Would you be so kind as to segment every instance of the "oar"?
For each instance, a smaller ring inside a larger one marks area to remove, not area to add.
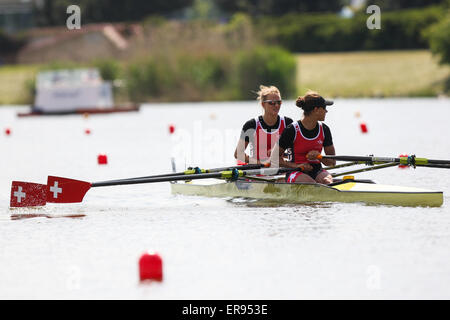
[[[370,164],[374,164],[395,162],[395,163],[413,166],[420,166],[432,164],[441,165],[450,165],[450,160],[436,160],[424,158],[418,158],[414,155],[406,157],[393,158],[385,157],[361,156],[336,156],[324,155],[320,155],[316,158],[320,160],[323,159],[332,159],[340,161],[359,161],[364,162]]]
[[[23,207],[44,206],[46,203],[46,185],[34,183],[18,181],[13,181],[11,186],[10,207]]]
[[[49,176],[47,182],[47,196],[46,201],[52,203],[72,203],[81,202],[89,189],[95,187],[99,187],[148,183],[167,182],[185,180],[193,180],[214,178],[235,180],[240,177],[256,175],[275,175],[295,171],[301,171],[301,168],[261,168],[263,169],[243,170],[239,170],[235,169],[218,172],[183,175],[179,175],[163,177],[154,177],[142,179],[131,178],[127,179],[112,180],[92,183],[83,181],[53,176]]]
[[[325,170],[329,170],[341,168],[351,166],[360,164],[360,162],[354,161],[355,162],[346,163],[334,166],[326,167],[322,168]]]
[[[129,178],[132,179],[137,180],[151,178],[157,178],[173,176],[180,176],[193,174],[208,173],[219,172],[223,171],[236,169],[241,170],[245,170],[258,169],[269,166],[269,164],[247,164],[249,165],[233,166],[219,168],[205,169],[201,169],[197,167],[195,168],[189,168],[188,170],[181,172],[156,175],[139,177],[133,178]],[[130,179],[125,179],[128,180]]]
[[[375,170],[389,167],[398,166],[398,163],[392,162],[393,163],[388,163],[361,169],[350,171],[339,173],[331,174],[333,178],[334,177],[343,176],[345,175],[363,172]]]
[[[57,195],[61,189],[62,185],[58,182],[50,186],[40,184],[17,181],[13,181],[11,187],[10,208],[20,207],[43,206],[47,203],[47,193],[52,193],[53,195]],[[234,170],[238,168],[242,170],[247,170],[256,169],[264,167],[268,167],[268,165],[258,164],[248,164],[250,165],[223,167],[225,168],[201,169],[197,168],[188,170],[183,172],[150,176],[122,179],[126,181],[133,180],[139,181],[144,180],[143,182],[136,182],[145,184],[145,179],[180,176],[184,176],[192,174],[208,173],[225,171],[229,169]],[[86,193],[90,189],[91,185],[90,183],[86,183],[79,181],[78,186],[79,190],[77,191]],[[74,192],[70,194],[68,199],[69,202],[80,202],[78,192]],[[178,180],[176,179],[172,179],[171,181]]]
[[[351,174],[358,173],[375,170],[385,168],[396,166],[400,164],[393,162],[389,163],[388,163],[369,167],[356,170],[339,173],[330,174],[333,176],[331,177],[337,177]],[[430,164],[426,165],[417,165],[417,167],[422,167],[439,168],[443,168],[450,169],[450,165],[446,165],[442,164],[443,165],[433,164]]]
[[[438,168],[441,168],[450,169],[450,165],[442,164],[428,164],[426,165],[416,165],[419,167]]]

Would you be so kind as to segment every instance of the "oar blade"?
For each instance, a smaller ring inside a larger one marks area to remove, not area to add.
[[[47,190],[46,185],[34,183],[25,182],[17,181],[13,181],[12,184],[11,191],[10,206],[11,208],[20,207],[25,207],[46,206],[46,194]]]
[[[65,178],[53,176],[49,176],[47,182],[47,197],[46,195],[47,202],[54,203],[75,203],[82,202],[83,199],[88,190],[91,188],[91,183],[83,181]]]

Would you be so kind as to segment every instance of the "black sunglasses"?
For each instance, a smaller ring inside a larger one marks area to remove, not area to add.
[[[283,100],[264,100],[263,103],[268,103],[273,106],[274,105],[279,104],[277,105],[281,105],[282,101]]]

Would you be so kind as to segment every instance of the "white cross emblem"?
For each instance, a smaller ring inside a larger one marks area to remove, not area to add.
[[[55,181],[54,186],[52,187],[50,187],[50,192],[54,193],[53,198],[56,199],[58,198],[58,193],[62,193],[62,188],[59,188],[58,185],[58,181]]]
[[[26,193],[22,192],[23,189],[20,185],[18,188],[18,191],[14,192],[14,196],[17,197],[17,202],[21,204],[22,198],[26,198]]]

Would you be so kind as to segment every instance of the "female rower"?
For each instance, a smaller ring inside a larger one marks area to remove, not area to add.
[[[234,157],[238,160],[238,164],[253,163],[264,163],[269,161],[270,157],[270,153],[273,147],[278,140],[283,131],[289,124],[293,123],[292,119],[278,115],[282,103],[280,91],[274,86],[269,87],[261,85],[258,94],[257,100],[259,100],[263,109],[263,115],[249,120],[244,125],[234,155]],[[250,150],[249,155],[245,152],[248,146]]]
[[[287,175],[286,180],[288,183],[299,182],[315,182],[325,184],[329,184],[333,182],[333,178],[327,171],[322,168],[322,163],[327,166],[334,166],[337,162],[332,159],[327,159],[317,160],[317,156],[321,154],[323,148],[326,155],[335,155],[335,149],[333,144],[331,132],[328,126],[320,122],[325,120],[328,106],[332,105],[333,101],[327,101],[317,93],[309,90],[304,97],[297,97],[296,106],[303,109],[304,115],[302,119],[287,127],[283,132],[275,148],[272,159],[279,162],[279,167],[302,168],[302,171],[296,171]],[[292,162],[288,162],[283,159],[283,154],[285,149],[292,147],[294,157]],[[279,155],[277,160],[275,154]]]

